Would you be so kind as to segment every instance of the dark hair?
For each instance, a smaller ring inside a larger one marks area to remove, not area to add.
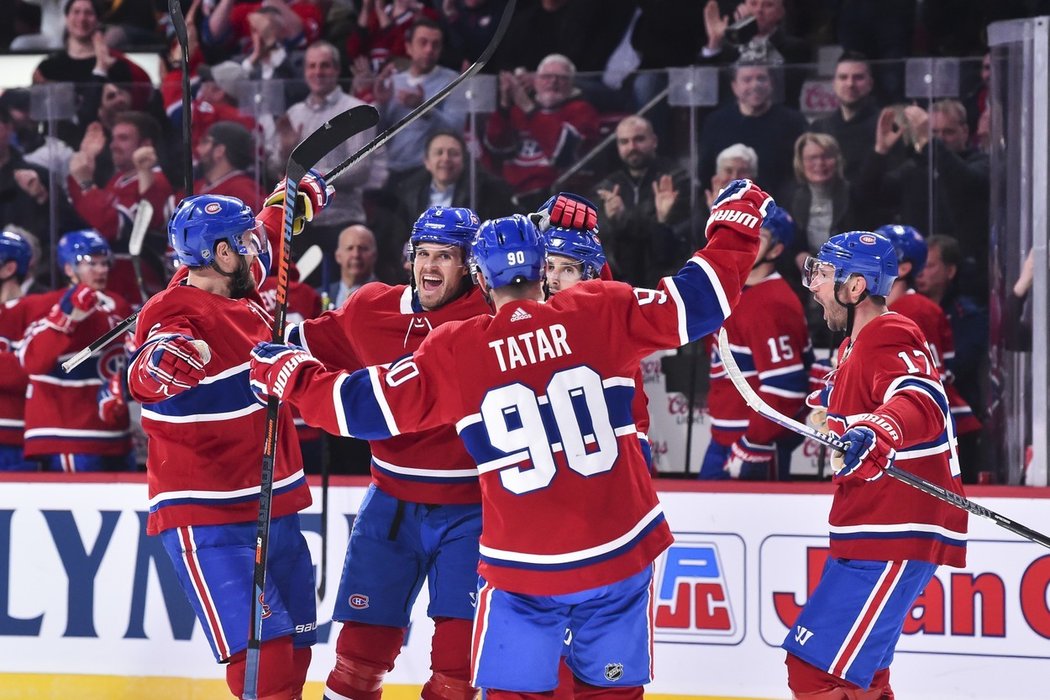
[[[67,0],[63,8],[63,12],[64,16],[68,16],[72,6],[78,0]],[[100,12],[98,3],[94,0],[84,0],[91,4],[92,8],[97,16],[101,14]]]
[[[411,42],[417,29],[421,27],[434,29],[442,33],[442,37],[444,37],[444,31],[441,25],[436,21],[425,16],[419,16],[411,25],[406,32],[405,37],[406,42]]]
[[[12,117],[9,109],[6,104],[0,104],[0,123],[7,125],[12,124]]]
[[[149,140],[155,146],[161,146],[161,130],[159,125],[155,119],[147,113],[129,110],[118,115],[114,120],[114,124],[128,124],[134,126],[142,140]]]
[[[244,170],[251,164],[254,146],[251,132],[242,124],[230,121],[219,121],[211,125],[206,133],[214,143],[225,147],[226,158],[233,167],[240,170]]]
[[[437,129],[429,132],[425,140],[424,155],[427,154],[432,143],[436,138],[444,136],[452,138],[458,142],[465,156],[468,152],[467,146],[464,137],[460,132],[450,129]]]
[[[836,61],[836,65],[847,62],[860,63],[865,64],[871,71],[870,62],[867,56],[859,51],[847,50],[842,53]]]
[[[948,265],[953,265],[958,268],[962,261],[961,249],[958,240],[954,237],[949,235],[939,234],[930,236],[927,240],[927,247],[932,248],[936,247],[940,253],[942,263]]]

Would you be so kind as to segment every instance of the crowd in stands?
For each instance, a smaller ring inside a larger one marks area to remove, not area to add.
[[[743,0],[519,0],[507,34],[484,70],[491,79],[492,110],[473,114],[468,102],[450,97],[335,182],[335,197],[295,244],[300,251],[318,244],[325,260],[303,283],[338,305],[367,281],[406,282],[404,255],[411,223],[427,206],[472,206],[483,219],[532,210],[553,192],[567,189],[590,197],[600,208],[599,227],[614,279],[652,287],[698,247],[709,204],[722,185],[737,177],[753,177],[790,214],[798,231],[775,265],[806,305],[799,279],[802,262],[834,233],[903,223],[928,236],[929,256],[913,287],[942,306],[956,334],[956,386],[979,417],[981,364],[987,353],[987,280],[983,266],[989,249],[988,62],[982,31],[988,21],[1050,12],[1050,2]],[[93,229],[114,256],[107,287],[136,308],[170,277],[164,227],[173,206],[187,191],[234,195],[256,209],[282,174],[291,148],[328,118],[357,104],[374,104],[382,115],[379,126],[354,138],[319,164],[325,173],[442,88],[483,52],[503,15],[503,0],[182,0],[190,40],[187,66],[164,0],[19,0],[3,2],[12,20],[0,31],[0,48],[43,54],[29,85],[0,93],[0,224],[31,242],[34,255],[18,274],[19,295],[63,287],[77,276],[76,259],[60,258],[57,242],[66,233]],[[907,95],[903,59],[921,55],[962,57],[961,84],[956,98],[922,99]],[[696,108],[672,106],[666,99],[669,67],[717,66],[719,104]],[[152,205],[140,281],[128,263],[128,237],[141,201]],[[191,81],[190,143],[183,143],[183,68]],[[2,323],[1,356],[14,356],[22,337]],[[156,54],[159,85],[128,55]],[[832,71],[822,71],[817,59],[829,45],[842,48]],[[818,348],[830,343],[809,303],[810,331]],[[193,173],[183,172],[186,149],[192,153]],[[65,94],[65,113],[52,114]],[[309,299],[302,313],[321,308]],[[45,110],[38,95],[56,101]],[[6,285],[4,302],[17,295]]]

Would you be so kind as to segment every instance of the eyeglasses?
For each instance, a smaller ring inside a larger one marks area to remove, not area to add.
[[[548,74],[550,73],[542,74],[543,73],[535,75],[537,79],[541,79],[553,81],[571,81],[573,77],[569,75],[557,74]]]

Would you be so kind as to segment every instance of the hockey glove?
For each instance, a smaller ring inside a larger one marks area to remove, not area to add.
[[[91,314],[100,305],[101,297],[95,290],[84,284],[79,284],[67,290],[58,303],[53,306],[46,319],[46,323],[53,328],[64,333],[71,333],[76,324]]]
[[[745,437],[741,437],[730,447],[730,454],[725,464],[725,468],[731,478],[747,480],[767,480],[770,476],[770,468],[775,448],[773,444],[757,444],[749,442]]]
[[[128,410],[122,387],[122,373],[116,373],[107,383],[102,385],[98,392],[98,413],[101,420],[106,426],[117,427],[126,426],[128,421]]]
[[[773,211],[776,205],[773,199],[748,179],[739,179],[731,182],[719,193],[712,205],[712,211],[706,226],[706,234],[709,240],[715,228],[727,226],[738,232],[757,236],[765,216]]]
[[[810,393],[805,400],[806,406],[811,409],[808,419],[808,423],[814,428],[826,435],[829,431],[827,425],[827,408],[831,390],[831,386],[825,386],[823,389],[817,390]]]
[[[170,335],[146,347],[134,360],[131,372],[132,382],[138,385],[137,394],[140,398],[144,398],[143,394],[158,399],[174,396],[197,385],[206,375],[204,367],[210,360],[210,349],[205,341],[197,340],[185,335]]]
[[[321,363],[307,352],[297,347],[280,344],[266,343],[258,343],[252,351],[250,363],[250,384],[258,399],[264,403],[271,396],[284,400],[287,387],[293,383],[296,372],[304,366],[321,366]]]
[[[597,232],[597,211],[594,204],[582,196],[570,193],[563,192],[549,198],[538,211],[529,216],[542,234],[552,226]]]
[[[891,465],[895,457],[896,449],[900,444],[901,431],[893,421],[883,416],[866,413],[843,434],[842,440],[848,443],[847,450],[841,455],[842,466],[836,469],[835,477],[839,479],[858,477],[868,481],[873,481],[882,477],[885,469]]]
[[[293,235],[297,235],[303,231],[306,223],[312,221],[316,214],[324,208],[334,193],[334,188],[326,184],[322,176],[318,171],[311,169],[299,184],[293,221]],[[286,178],[282,179],[265,201],[263,206],[284,205],[286,189]]]

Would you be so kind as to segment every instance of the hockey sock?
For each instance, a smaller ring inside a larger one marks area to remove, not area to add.
[[[422,700],[472,700],[476,691],[470,684],[471,671],[470,663],[472,620],[444,617],[434,618],[435,630],[432,641],[431,666],[433,674],[422,690]]]

